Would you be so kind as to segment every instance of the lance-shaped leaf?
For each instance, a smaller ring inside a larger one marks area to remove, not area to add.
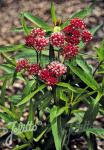
[[[87,133],[91,133],[96,135],[96,136],[101,138],[104,139],[104,129],[102,128],[87,128],[86,131]]]
[[[89,123],[89,125],[92,125],[94,121],[95,120],[99,110],[99,104],[96,104],[95,107],[93,103],[90,103],[88,110],[85,112],[82,123],[85,124],[85,123]],[[93,100],[94,102],[94,99]]]
[[[0,112],[0,118],[2,119],[7,123],[9,123],[11,120],[11,123],[14,119],[9,115],[4,112],[5,113]]]
[[[31,93],[22,100],[20,100],[22,101],[18,103],[17,106],[23,105],[24,104],[29,101],[30,101],[31,98],[34,98],[32,97],[40,91],[42,90],[47,86],[43,84],[44,85],[42,85],[35,90],[35,91]]]
[[[83,59],[84,58],[78,55],[76,58],[76,63],[87,73],[91,75],[92,75],[92,69],[88,63]]]
[[[2,86],[1,93],[1,98],[0,103],[3,104],[4,104],[5,100],[6,90],[7,81],[8,79],[6,77],[5,79]]]
[[[97,80],[94,80],[93,76],[90,75],[80,68],[76,66],[77,67],[74,66],[70,63],[68,63],[68,65],[73,72],[85,83],[94,90],[99,89],[99,86],[97,82],[95,81]]]
[[[71,86],[70,83],[59,82],[57,85],[61,87],[67,88],[67,89],[76,93],[80,93],[82,90],[82,89]]]
[[[3,111],[4,112],[6,113],[14,119],[16,119],[14,120],[18,119],[18,116],[15,116],[17,115],[13,113],[10,109],[0,105],[0,107]]]
[[[52,28],[46,23],[41,19],[37,17],[32,15],[31,13],[30,13],[27,12],[23,13],[25,18],[29,20],[37,26],[46,30],[51,31],[52,31]]]
[[[91,6],[89,6],[75,13],[71,16],[71,19],[77,17],[83,19],[88,16],[92,13],[92,9]]]
[[[55,9],[54,2],[55,1],[51,0],[51,14],[53,23],[56,23],[56,18]]]
[[[29,31],[27,27],[25,17],[24,19],[24,14],[21,14],[21,18],[20,16],[21,20],[21,21],[24,33],[27,35],[29,34]]]
[[[14,32],[23,32],[24,31],[23,27],[13,27],[11,30]],[[34,27],[28,26],[27,27],[27,28],[29,32],[33,29],[34,29]]]
[[[7,52],[18,51],[24,48],[24,45],[22,44],[18,44],[20,45],[16,45],[4,46],[0,46],[0,53],[3,52]]]
[[[59,107],[55,106],[51,109],[50,114],[50,120],[52,131],[52,132],[54,139],[56,150],[61,150],[62,149],[61,145],[62,141],[62,131],[60,121],[61,123],[60,117],[55,117],[57,116],[58,108]]]
[[[104,61],[104,39],[101,43],[99,48],[96,48],[98,56],[99,61]]]

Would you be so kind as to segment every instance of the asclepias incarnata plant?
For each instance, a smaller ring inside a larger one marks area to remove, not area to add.
[[[72,149],[72,145],[71,140],[82,137],[89,143],[85,146],[90,150],[97,150],[97,144],[96,137],[103,138],[104,136],[104,130],[101,128],[94,127],[94,122],[98,114],[104,115],[104,110],[102,100],[104,88],[104,83],[103,76],[98,83],[96,76],[97,75],[104,73],[104,42],[102,42],[99,48],[96,48],[96,56],[90,56],[81,50],[93,39],[94,33],[102,26],[100,25],[90,30],[89,31],[83,19],[90,14],[92,9],[90,6],[72,15],[68,20],[63,23],[61,20],[57,19],[55,13],[54,3],[52,0],[51,5],[51,13],[53,25],[49,25],[40,19],[27,12],[21,14],[20,18],[21,18],[22,27],[16,28],[16,32],[24,31],[25,34],[24,39],[24,44],[9,46],[1,46],[0,51],[6,62],[0,66],[5,72],[3,76],[0,78],[3,83],[1,94],[0,108],[2,111],[0,116],[5,122],[5,127],[9,130],[5,135],[13,136],[12,141],[12,149],[16,150],[20,149],[43,150],[64,150]],[[6,85],[12,85],[21,80],[25,86],[23,90],[12,93],[10,96],[6,95]],[[94,59],[97,58],[98,64],[95,69],[86,61],[85,57]],[[25,109],[28,109],[28,116],[26,120],[21,122],[21,118]],[[33,22],[34,26],[26,26],[26,20]],[[5,140],[7,144],[9,138],[5,136],[4,140],[3,136],[0,141]],[[16,52],[14,59],[10,52],[14,51]],[[9,108],[5,106],[5,101],[9,101]],[[26,131],[26,125],[30,125]]]

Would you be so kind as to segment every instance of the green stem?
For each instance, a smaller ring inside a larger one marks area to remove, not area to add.
[[[40,58],[39,62],[41,65],[41,54],[42,54],[40,50],[39,56],[39,60]]]
[[[54,61],[55,57],[54,49],[52,45],[50,43],[49,52],[49,58],[50,62],[53,61]]]
[[[58,107],[58,102],[59,102],[56,96],[56,87],[53,87],[52,89],[52,93],[54,101],[54,102]]]
[[[36,50],[37,60],[37,65],[39,62],[39,54]]]
[[[61,47],[58,51],[58,61],[60,61],[60,52],[62,49]]]

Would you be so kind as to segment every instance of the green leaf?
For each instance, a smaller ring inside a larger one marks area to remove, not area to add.
[[[62,87],[69,89],[69,90],[74,92],[77,93],[78,93],[82,91],[80,88],[76,88],[70,85],[69,83],[60,82],[56,85]]]
[[[35,61],[36,57],[36,53],[35,50],[31,48],[32,49],[28,48],[24,48],[26,49],[23,51],[20,52],[22,53],[17,53],[15,57],[17,59],[24,58],[31,59],[31,57],[33,57]]]
[[[52,31],[52,28],[42,20],[39,18],[32,15],[31,13],[30,13],[27,12],[23,13],[25,18],[29,20],[35,24],[37,26],[46,30],[51,31]]]
[[[87,88],[89,87],[85,87],[83,90],[83,92],[78,94],[75,98],[72,104],[73,105],[75,105],[81,101],[84,101],[82,102],[87,101],[89,104],[88,98],[95,93],[97,93],[97,90],[96,90],[86,93],[84,92],[87,92]]]
[[[74,18],[78,17],[79,18],[83,19],[88,16],[92,13],[92,9],[91,6],[89,6],[75,13],[71,16],[71,19]]]
[[[67,64],[74,73],[85,83],[94,90],[99,89],[99,85],[97,83],[95,79],[94,81],[94,78],[90,75],[88,73],[84,72],[85,71],[81,69],[76,66],[77,67],[74,66],[70,63]]]
[[[4,112],[5,112],[15,120],[17,119],[16,113],[15,115],[10,109],[0,105],[0,107],[3,111]]]
[[[15,81],[17,76],[17,72],[15,68],[13,75],[12,83],[13,85]]]
[[[30,94],[33,84],[34,85],[36,81],[34,78],[34,80],[28,81],[26,83],[22,93],[24,93],[22,95],[22,99],[28,95]]]
[[[54,2],[55,1],[51,0],[51,14],[53,23],[56,23],[56,18],[55,9]]]
[[[13,32],[23,32],[24,31],[23,27],[15,27],[11,29]],[[35,28],[33,27],[31,27],[27,26],[27,28],[29,32],[33,29]]]
[[[24,144],[20,146],[18,145],[14,148],[12,149],[15,150],[20,150],[25,148],[29,146],[31,144]]]
[[[82,57],[78,55],[76,58],[76,62],[84,71],[90,75],[92,75],[92,69],[88,64],[83,58],[84,57]]]
[[[47,86],[43,84],[42,86],[41,84],[41,86],[36,89],[38,90],[35,90],[35,91],[31,93],[22,100],[20,100],[22,101],[18,103],[17,106],[23,105],[24,104],[29,101],[30,101],[31,98],[34,98],[32,97],[40,91],[42,90]]]
[[[53,97],[51,93],[49,92],[47,92],[43,95],[42,96],[40,100],[39,99],[39,104],[35,102],[35,107],[36,109],[38,105],[39,107],[39,109],[44,111],[44,110],[48,105]]]
[[[52,119],[51,117],[51,122],[54,122],[56,118],[60,116],[60,115],[64,113],[67,107],[65,106],[57,109],[57,112],[56,117],[55,115]],[[51,114],[51,111],[50,112]]]
[[[58,112],[58,108],[59,107],[55,106],[51,109],[50,114],[50,120],[52,131],[52,132],[54,139],[56,150],[61,150],[62,149],[61,145],[62,141],[62,136],[61,138],[62,130],[60,124],[60,117],[56,118],[57,112]]]
[[[100,45],[100,47],[96,49],[97,51],[97,53],[99,61],[103,61],[104,59],[104,40],[103,40]]]
[[[14,66],[15,66],[15,61],[12,60],[7,54],[3,53],[1,53],[2,57],[6,60],[6,62]]]
[[[68,83],[60,82],[56,85],[63,87],[65,87],[74,92],[78,92],[73,88],[75,87],[73,87]]]
[[[83,123],[84,123],[88,122],[90,126],[91,125],[92,125],[94,121],[95,120],[99,110],[99,104],[97,104],[94,106],[90,104],[89,108],[88,109],[85,113],[84,117],[83,118]]]
[[[25,17],[24,19],[24,14],[21,14],[21,18],[20,16],[21,20],[21,21],[24,33],[27,35],[29,34],[29,31],[27,27]]]
[[[102,128],[87,128],[86,131],[87,133],[91,133],[94,134],[99,137],[103,139],[104,139],[104,129]]]
[[[18,94],[14,95],[13,95],[9,97],[8,95],[8,100],[14,104],[17,104],[21,99],[21,95],[16,95]]]
[[[4,104],[5,100],[6,90],[7,78],[6,78],[3,83],[1,91],[1,98],[0,103],[3,104]]]
[[[33,122],[34,120],[34,113],[33,106],[33,102],[31,100],[30,102],[29,115],[28,121]]]
[[[64,92],[67,90],[63,89],[65,90],[58,88],[57,87],[56,92],[57,96],[59,99],[65,101],[66,103],[69,99]]]
[[[9,123],[11,121],[12,123],[13,120],[10,115],[0,112],[0,118],[2,119],[7,123]]]
[[[0,46],[0,53],[3,52],[7,52],[18,51],[22,49],[23,47],[24,49],[24,45],[22,44],[18,45],[14,45],[6,46]]]
[[[33,138],[35,142],[38,142],[42,137],[44,135],[48,128],[47,128],[44,130],[43,131],[37,138]]]
[[[11,72],[13,75],[15,67],[9,64],[0,64],[0,69],[4,70],[5,72],[10,74]]]
[[[101,91],[98,91],[96,98],[94,101],[94,106],[96,106],[99,102],[104,94],[103,95],[103,91],[99,90]]]

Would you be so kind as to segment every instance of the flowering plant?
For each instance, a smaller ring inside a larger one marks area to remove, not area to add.
[[[103,129],[98,129],[96,132],[96,128],[93,125],[94,122],[98,113],[104,114],[103,104],[100,101],[103,95],[104,87],[104,83],[102,78],[98,83],[95,77],[96,73],[104,72],[104,68],[103,64],[104,58],[104,51],[103,53],[104,41],[101,45],[97,50],[97,55],[99,64],[93,72],[93,66],[89,65],[85,58],[85,56],[89,57],[85,52],[81,53],[83,48],[92,40],[93,36],[97,30],[102,26],[100,25],[94,28],[89,31],[84,21],[85,16],[91,12],[91,7],[89,7],[76,13],[69,18],[66,22],[62,23],[62,21],[57,19],[55,13],[54,4],[52,0],[51,5],[51,11],[53,26],[50,26],[46,23],[40,19],[26,12],[21,14],[21,19],[22,27],[14,29],[16,32],[24,31],[25,35],[24,44],[16,45],[14,46],[0,47],[0,51],[5,60],[4,64],[1,64],[1,68],[5,70],[6,74],[0,79],[4,81],[1,92],[1,98],[0,107],[2,110],[0,116],[5,122],[7,127],[11,132],[12,126],[8,123],[17,121],[15,125],[17,127],[21,120],[23,114],[23,110],[27,108],[29,112],[27,119],[23,122],[25,123],[29,121],[36,125],[35,131],[33,130],[17,134],[15,133],[16,137],[20,137],[21,141],[14,149],[24,149],[28,148],[38,150],[45,150],[54,149],[59,150],[71,148],[71,142],[75,137],[79,137],[83,136],[88,142],[88,149],[96,149],[96,136],[101,137],[104,133]],[[6,85],[13,85],[20,80],[24,83],[24,87],[23,91],[18,91],[7,97],[6,94]],[[13,51],[19,51],[20,52],[16,52],[15,61],[11,54],[7,57],[7,53]],[[26,26],[26,19],[34,23],[34,26]],[[9,100],[9,108],[5,107],[5,100]],[[87,110],[81,109],[82,103]]]

